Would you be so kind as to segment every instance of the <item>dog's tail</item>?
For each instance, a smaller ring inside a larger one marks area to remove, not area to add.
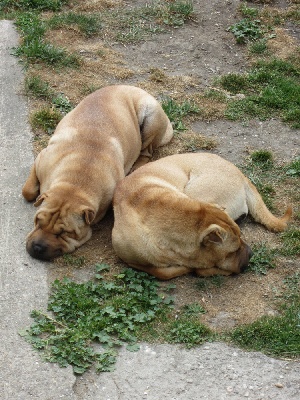
[[[275,232],[281,232],[285,230],[290,219],[292,215],[292,207],[289,205],[284,215],[280,218],[275,217],[268,209],[265,204],[261,196],[254,185],[247,179],[246,193],[247,195],[247,205],[250,213],[254,219],[256,221],[262,224],[269,230]]]

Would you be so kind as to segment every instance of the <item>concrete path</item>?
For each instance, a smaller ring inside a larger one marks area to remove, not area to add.
[[[27,176],[33,158],[26,100],[21,94],[23,79],[21,68],[16,59],[10,55],[11,48],[17,45],[18,38],[12,24],[7,21],[0,21],[0,198],[0,323],[1,329],[0,352],[0,400],[55,400],[59,399],[94,400],[192,400],[205,399],[214,400],[246,398],[256,400],[300,400],[300,363],[276,360],[257,353],[247,353],[221,343],[208,344],[188,351],[177,346],[164,345],[152,346],[144,344],[139,352],[133,354],[122,349],[115,372],[97,375],[92,372],[76,378],[73,374],[71,368],[61,369],[55,365],[42,362],[37,353],[18,335],[18,331],[29,325],[31,321],[29,316],[30,310],[46,308],[48,295],[47,274],[47,266],[29,257],[25,250],[25,236],[32,226],[34,211],[32,205],[25,203],[21,196],[21,188]]]

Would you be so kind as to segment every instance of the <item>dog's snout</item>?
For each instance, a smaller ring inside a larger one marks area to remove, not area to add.
[[[47,254],[48,250],[48,246],[44,243],[39,241],[40,242],[34,242],[28,247],[28,251],[31,256],[38,259],[48,259]]]
[[[47,250],[47,246],[41,243],[34,243],[33,246],[33,250],[35,254],[40,255],[44,254]]]
[[[246,243],[244,249],[242,256],[240,260],[240,271],[243,272],[248,267],[249,263],[250,260],[253,254],[253,253],[250,247]]]

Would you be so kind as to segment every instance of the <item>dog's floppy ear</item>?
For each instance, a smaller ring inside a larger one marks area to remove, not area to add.
[[[203,231],[200,237],[200,243],[204,245],[206,245],[209,243],[214,243],[219,244],[223,243],[224,238],[225,240],[226,231],[218,225],[216,224],[211,224],[210,226]]]
[[[92,223],[96,215],[95,216],[95,211],[92,209],[87,207],[83,209],[83,216],[85,221],[89,226]]]
[[[41,205],[44,200],[47,196],[47,194],[45,193],[41,194],[37,197],[37,198],[34,204],[35,207],[37,207]]]

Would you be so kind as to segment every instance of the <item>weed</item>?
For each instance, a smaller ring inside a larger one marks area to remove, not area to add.
[[[48,22],[48,26],[52,29],[57,29],[66,26],[66,25],[71,26],[76,25],[79,29],[86,37],[90,37],[96,34],[101,30],[101,26],[99,16],[94,14],[92,15],[77,14],[72,12],[67,13],[58,15],[54,15]]]
[[[30,75],[32,76],[27,76],[25,80],[25,93],[29,96],[37,98],[42,99],[48,100],[52,98],[54,94],[48,83],[44,81],[37,75]]]
[[[180,104],[175,102],[172,98],[168,97],[164,97],[162,101],[162,107],[165,112],[173,124],[173,128],[178,131],[182,131],[187,129],[183,122],[184,117],[190,114],[194,114],[199,112],[199,108],[194,104],[188,101],[184,101],[184,102]]]
[[[259,13],[259,10],[256,8],[248,7],[246,3],[244,3],[240,6],[240,10],[243,16],[249,18],[257,17]]]
[[[31,315],[34,321],[31,327],[20,333],[36,349],[42,351],[45,360],[58,363],[62,367],[72,365],[75,373],[81,374],[94,364],[97,372],[113,370],[118,347],[126,343],[128,350],[134,351],[138,350],[136,334],[141,324],[145,324],[150,322],[167,311],[170,307],[158,292],[158,285],[155,279],[147,274],[128,269],[118,275],[112,280],[105,280],[99,272],[106,270],[108,266],[98,265],[97,270],[97,280],[79,284],[66,279],[62,281],[56,280],[53,284],[48,306],[48,310],[51,314],[40,311],[33,311]],[[100,348],[96,349],[95,344],[99,344]],[[193,338],[194,343],[199,339]]]
[[[230,26],[228,30],[233,33],[236,39],[237,43],[242,44],[247,42],[248,41],[252,41],[263,38],[264,33],[264,29],[265,29],[262,25],[260,20],[252,20],[248,18],[245,18],[235,24]]]
[[[186,316],[190,316],[195,315],[202,314],[206,313],[206,311],[200,304],[196,303],[191,303],[193,304],[188,304],[182,307],[182,313]]]
[[[254,245],[252,248],[253,254],[249,262],[249,266],[247,267],[247,271],[251,271],[257,274],[261,274],[266,275],[269,268],[275,268],[274,261],[275,258],[274,251],[269,248],[264,244],[257,244],[259,245]]]
[[[53,133],[58,123],[61,119],[62,117],[61,113],[57,110],[52,108],[47,107],[39,110],[33,113],[30,118],[32,127],[37,129],[39,128],[45,131],[46,133],[51,134]]]
[[[294,177],[299,177],[300,175],[300,157],[297,157],[297,158],[285,167],[286,172],[286,176],[287,175]]]
[[[62,93],[60,93],[55,97],[53,98],[52,103],[55,107],[57,109],[61,112],[62,115],[64,115],[71,111],[74,107],[73,105],[66,96]]]

